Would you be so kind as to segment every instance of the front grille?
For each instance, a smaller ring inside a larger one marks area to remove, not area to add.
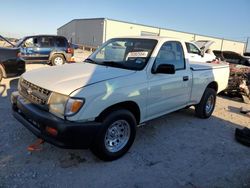
[[[49,97],[51,93],[52,92],[48,90],[40,87],[29,82],[23,79],[21,79],[19,85],[19,90],[20,94],[31,102],[35,104],[42,105],[46,105],[48,101]]]

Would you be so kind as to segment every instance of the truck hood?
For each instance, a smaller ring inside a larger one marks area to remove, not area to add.
[[[70,95],[74,91],[79,88],[93,84],[99,82],[111,79],[128,75],[134,73],[135,71],[118,68],[111,67],[98,65],[94,64],[86,63],[82,62],[84,63],[70,64],[59,66],[42,68],[27,72],[22,75],[22,78],[38,86],[48,90],[67,95]]]

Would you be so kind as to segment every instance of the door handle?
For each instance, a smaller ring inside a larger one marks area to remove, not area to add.
[[[183,76],[183,81],[188,81],[189,79],[189,77],[187,76]]]

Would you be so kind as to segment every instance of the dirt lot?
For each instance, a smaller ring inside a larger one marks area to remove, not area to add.
[[[216,108],[212,118],[205,120],[199,119],[195,117],[193,108],[176,112],[149,122],[143,127],[138,128],[137,136],[134,144],[128,153],[121,159],[111,162],[105,162],[98,160],[89,150],[67,150],[58,148],[48,144],[44,144],[42,150],[31,153],[27,151],[27,146],[37,140],[31,133],[12,117],[9,96],[12,90],[16,90],[17,78],[4,80],[0,85],[0,94],[4,87],[7,91],[3,93],[0,99],[0,187],[112,187],[188,187],[250,187],[250,148],[238,144],[234,139],[234,131],[236,127],[250,126],[250,117],[239,113],[239,108],[246,105],[242,103],[224,98],[218,97]],[[28,69],[32,69],[37,66],[29,66]]]

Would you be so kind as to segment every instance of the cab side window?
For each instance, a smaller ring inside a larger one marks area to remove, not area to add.
[[[181,70],[185,69],[185,62],[183,49],[181,43],[174,41],[170,41],[163,44],[156,58],[154,66],[156,67],[157,66],[160,64],[171,64],[175,66],[175,70]]]
[[[190,43],[186,43],[186,45],[188,53],[197,54],[199,55],[200,53],[200,49],[198,48],[194,45]]]
[[[40,37],[39,39],[39,43],[40,47],[54,47],[54,44],[53,37]]]
[[[64,38],[60,37],[56,37],[58,38],[55,38],[55,43],[57,47],[67,47],[67,42]]]

